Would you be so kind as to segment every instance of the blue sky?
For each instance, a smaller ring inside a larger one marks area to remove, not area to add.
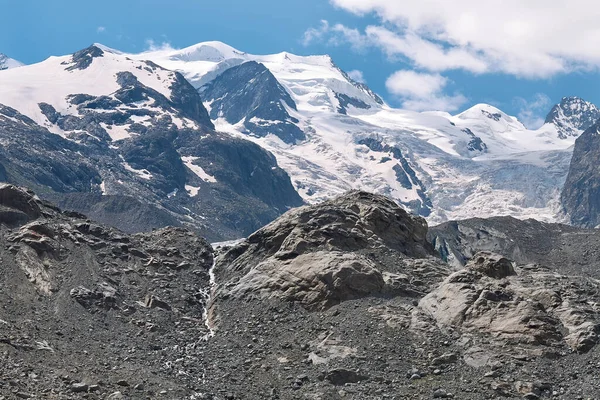
[[[445,109],[451,112],[458,112],[480,102],[490,103],[513,115],[518,115],[530,125],[537,125],[553,104],[565,96],[576,95],[600,105],[599,54],[595,54],[597,17],[594,2],[586,0],[574,0],[578,7],[591,6],[582,12],[552,9],[544,1],[523,10],[520,0],[505,0],[503,11],[481,5],[481,0],[455,0],[451,9],[444,8],[449,2],[438,0],[406,0],[402,2],[383,0],[211,0],[130,0],[78,1],[0,0],[3,15],[0,36],[0,52],[26,63],[38,62],[52,55],[68,54],[97,42],[128,52],[138,52],[147,48],[149,40],[177,47],[185,47],[201,41],[218,40],[244,51],[257,54],[287,51],[302,55],[328,53],[345,71],[361,71],[367,84],[393,105],[417,109]],[[562,38],[572,36],[572,44]],[[585,41],[592,41],[594,45],[586,46]]]

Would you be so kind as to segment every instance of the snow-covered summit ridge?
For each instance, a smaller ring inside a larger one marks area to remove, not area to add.
[[[523,130],[527,128],[515,117],[510,116],[492,105],[480,103],[475,105],[455,116],[458,118],[464,120],[478,120],[501,127],[501,126],[506,129],[519,129]]]
[[[356,104],[366,108],[377,107],[383,104],[382,99],[363,84],[354,81],[336,65],[329,55],[300,56],[285,52],[268,55],[254,55],[236,49],[221,42],[213,41],[200,43],[181,49],[163,48],[144,52],[139,54],[128,54],[130,58],[141,60],[151,60],[168,69],[180,72],[197,88],[202,88],[228,69],[249,61],[254,61],[265,65],[291,95],[300,108],[310,111],[320,110],[325,111],[336,111],[340,109],[340,102],[350,99]]]
[[[13,59],[2,53],[0,53],[0,70],[5,70],[20,67],[24,65],[24,64],[17,60]]]

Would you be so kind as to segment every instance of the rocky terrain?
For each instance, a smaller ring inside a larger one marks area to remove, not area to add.
[[[545,223],[531,219],[523,221],[512,217],[495,217],[486,219],[480,218],[445,223],[431,228],[428,233],[429,239],[435,246],[442,258],[456,268],[460,268],[479,251],[493,251],[522,264],[539,264],[554,268],[573,275],[584,275],[596,278],[600,278],[596,263],[600,250],[600,232],[596,230],[577,228],[569,225]]]
[[[0,356],[0,398],[97,399],[470,399],[519,398],[594,399],[600,395],[597,373],[600,363],[598,340],[600,329],[600,282],[592,272],[598,240],[594,231],[508,218],[464,221],[428,229],[424,218],[412,216],[386,197],[355,191],[321,204],[294,209],[235,245],[212,245],[184,228],[167,228],[131,235],[92,222],[79,213],[63,212],[21,187],[0,186]]]

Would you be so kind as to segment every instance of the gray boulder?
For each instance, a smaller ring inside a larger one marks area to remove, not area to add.
[[[394,294],[417,295],[421,290],[411,283],[423,284],[423,280],[414,278],[415,271],[425,276],[424,281],[437,283],[443,272],[433,261],[420,264],[409,258],[426,258],[433,255],[433,249],[426,239],[427,226],[424,219],[410,215],[395,203],[385,197],[358,191],[353,191],[337,198],[314,206],[303,207],[289,212],[254,234],[219,257],[215,269],[217,277],[224,282],[218,291],[221,296],[269,298],[278,298],[299,302],[310,309],[323,309],[343,301],[373,295]]]
[[[439,287],[428,294],[419,302],[419,307],[440,329],[454,329],[464,335],[485,335],[499,345],[513,344],[528,345],[558,346],[565,345],[578,352],[587,352],[596,344],[600,322],[591,299],[582,297],[582,288],[591,283],[585,278],[559,275],[550,273],[547,269],[531,265],[521,267],[517,273],[508,259],[487,252],[476,254],[464,269],[450,275]]]
[[[466,267],[492,278],[500,279],[516,274],[511,261],[500,255],[490,252],[479,252],[467,263]]]

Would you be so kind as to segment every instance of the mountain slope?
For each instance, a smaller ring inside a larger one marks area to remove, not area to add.
[[[180,50],[168,49],[129,55],[98,44],[70,56],[51,58],[37,65],[3,71],[0,81],[7,89],[0,94],[0,104],[6,104],[56,135],[96,152],[96,159],[110,157],[87,190],[98,206],[71,195],[52,200],[90,213],[99,212],[106,201],[101,195],[125,195],[163,210],[181,223],[208,227],[210,214],[223,213],[217,224],[225,237],[247,232],[302,201],[316,203],[352,189],[364,189],[392,197],[408,209],[434,223],[477,216],[508,215],[552,221],[563,220],[559,199],[568,171],[575,135],[563,135],[559,119],[550,121],[536,131],[528,130],[515,118],[490,105],[478,104],[457,115],[438,112],[420,113],[389,107],[365,85],[352,80],[326,56],[298,56],[287,53],[268,55],[249,55],[219,42],[205,42]],[[581,122],[592,117],[577,117],[578,112],[593,109],[576,100],[569,120]],[[246,139],[264,150],[245,153]],[[278,165],[291,177],[291,183],[278,169]],[[117,164],[118,175],[107,166]],[[130,204],[111,209],[129,210]],[[107,222],[120,218],[105,216]],[[227,149],[219,147],[225,141]]]
[[[537,131],[529,131],[516,119],[489,105],[477,105],[455,116],[444,113],[420,113],[390,108],[365,85],[353,81],[326,56],[296,56],[291,54],[255,55],[245,53],[219,42],[205,42],[181,50],[167,49],[128,56],[135,59],[150,59],[158,64],[180,72],[201,92],[218,129],[234,136],[246,137],[274,154],[280,164],[291,176],[294,185],[306,202],[318,202],[350,189],[364,189],[391,196],[414,212],[428,217],[430,223],[479,215],[512,215],[553,220],[557,218],[559,193],[566,177],[574,137],[560,138],[557,126],[549,122]],[[233,84],[231,77],[243,71],[259,70],[269,77],[269,84],[259,84],[258,73]],[[256,99],[266,99],[260,104],[277,104],[278,113],[251,107],[240,108],[238,104],[251,105]],[[298,132],[293,125],[305,135],[282,134],[282,126]],[[245,122],[253,118],[260,126],[250,126]],[[231,101],[243,96],[243,102]],[[269,74],[256,64],[262,64]]]
[[[0,75],[0,84],[4,89],[0,95],[0,136],[6,181],[31,187],[46,198],[131,232],[171,225],[189,226],[214,239],[233,238],[252,232],[289,208],[302,204],[287,175],[279,168],[273,156],[254,144],[216,132],[198,93],[179,73],[167,70],[149,61],[137,61],[101,46],[92,46],[69,56],[51,58],[39,64],[3,71]]]

